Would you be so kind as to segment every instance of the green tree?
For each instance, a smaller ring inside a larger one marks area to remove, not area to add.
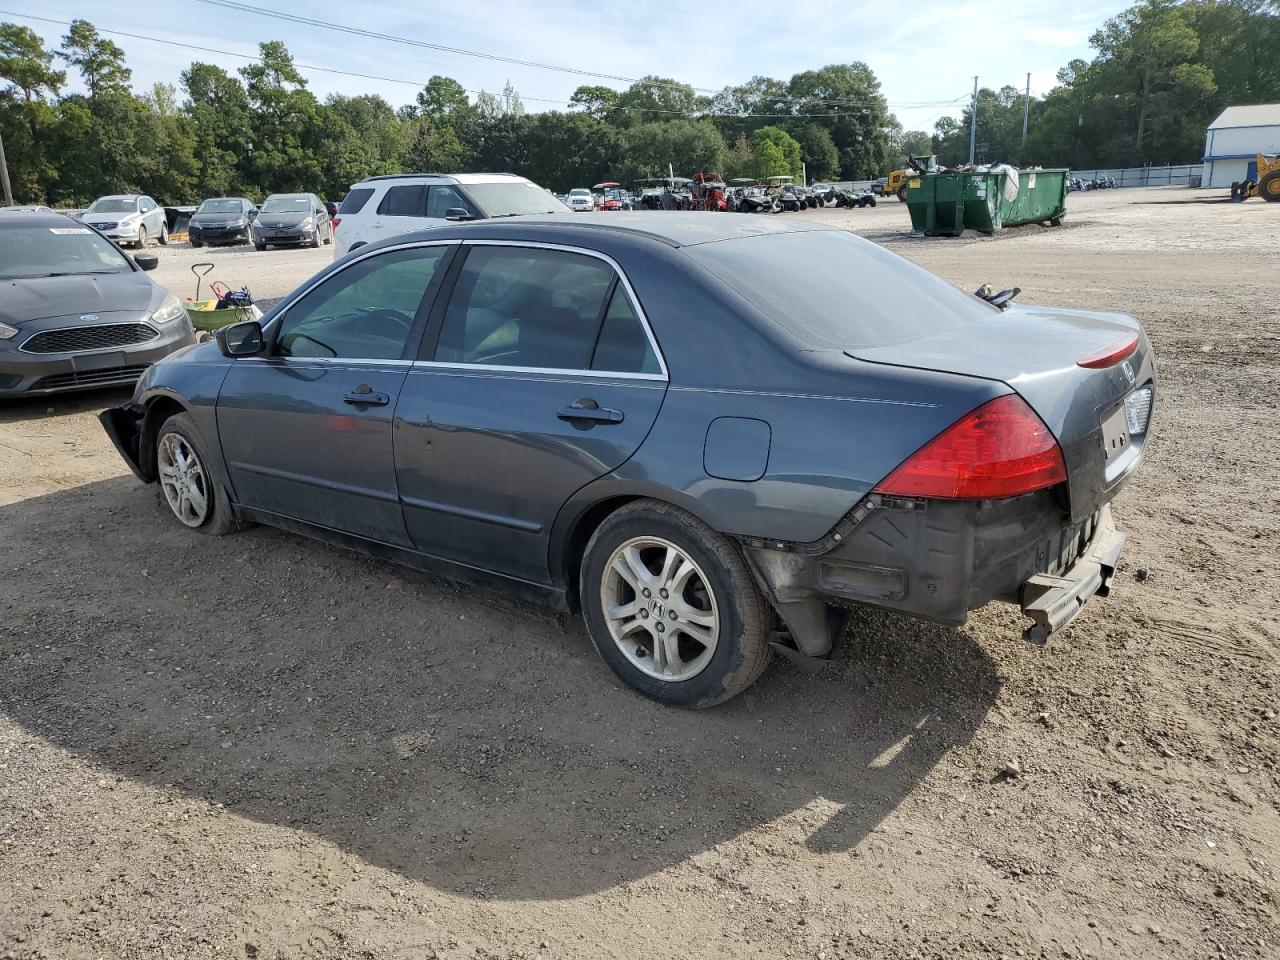
[[[350,185],[366,176],[399,172],[403,170],[408,136],[412,128],[398,118],[394,109],[382,97],[374,95],[355,96],[330,95],[321,110],[325,134],[316,148],[321,177],[317,192],[328,198],[343,197]]]
[[[803,72],[793,76],[788,86],[795,113],[813,115],[816,122],[826,127],[839,154],[841,179],[866,179],[888,169],[892,153],[891,134],[896,123],[881,92],[880,84],[871,68],[862,62],[826,66],[817,70]]]
[[[238,79],[213,64],[194,62],[180,75],[187,98],[185,110],[192,122],[196,144],[198,192],[205,196],[232,195],[250,195],[255,199],[261,199],[261,192],[253,183],[249,165],[249,148],[252,138],[251,112],[245,89]]]
[[[690,86],[671,79],[654,76],[646,76],[618,94],[611,116],[614,122],[624,126],[633,126],[658,122],[683,116],[690,117],[695,113],[709,106]]]
[[[544,187],[560,192],[613,179],[620,148],[619,132],[611,126],[601,123],[585,113],[546,112],[529,116],[524,128],[529,144],[526,166],[521,172]]]
[[[629,183],[643,177],[666,176],[670,167],[679,176],[701,171],[713,172],[723,171],[726,152],[724,140],[716,126],[709,120],[694,120],[679,118],[642,124],[623,130],[620,140],[620,154],[615,160],[619,182]]]
[[[837,177],[840,169],[840,160],[839,153],[828,130],[817,123],[813,121],[800,125],[791,132],[800,146],[801,156],[809,181],[829,180]]]
[[[755,176],[760,179],[780,175],[790,175],[798,180],[802,175],[802,160],[800,143],[783,129],[775,126],[766,126],[756,130],[751,136],[752,153],[755,159]]]
[[[259,44],[260,60],[240,69],[250,109],[251,142],[248,164],[250,176],[263,193],[312,191],[321,177],[316,148],[325,137],[315,97],[306,89],[306,83],[282,42],[271,41]]]
[[[578,110],[598,121],[605,121],[616,106],[619,96],[618,92],[609,87],[600,85],[585,85],[577,87],[568,103],[569,110]]]
[[[125,55],[123,50],[111,40],[101,37],[98,31],[89,21],[78,19],[71,22],[69,32],[62,38],[63,46],[58,54],[71,65],[79,70],[91,100],[103,93],[113,92],[120,93],[126,91],[132,74],[130,69],[125,66]]]
[[[57,167],[47,149],[46,132],[57,120],[56,107],[52,104],[65,80],[65,72],[53,68],[54,54],[45,50],[39,37],[29,28],[10,23],[0,23],[0,134],[4,138],[11,179],[16,199],[45,199],[47,188],[57,176]]]

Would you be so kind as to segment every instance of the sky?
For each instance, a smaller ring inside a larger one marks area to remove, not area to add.
[[[283,12],[446,46],[621,78],[658,74],[712,91],[762,75],[784,80],[802,70],[862,60],[876,72],[891,108],[905,128],[931,131],[938,116],[959,114],[978,75],[981,86],[1024,88],[1028,72],[1033,95],[1052,88],[1058,68],[1074,58],[1090,58],[1089,37],[1104,21],[1130,5],[1119,0],[993,2],[835,3],[830,0],[733,0],[468,0],[460,3],[329,0],[241,0],[258,10]],[[0,0],[0,18],[30,26],[54,49],[67,27],[31,18],[64,21],[85,17],[98,27],[225,51],[209,53],[111,34],[126,53],[136,91],[157,82],[178,83],[178,73],[194,58],[235,70],[247,61],[229,53],[253,54],[259,41],[282,39],[299,64],[350,71],[384,79],[364,79],[303,69],[313,93],[380,94],[395,106],[412,101],[415,91],[434,74],[451,75],[470,90],[499,91],[509,79],[530,110],[562,109],[578,84],[602,84],[622,89],[628,82],[431,50],[223,8],[197,0]]]

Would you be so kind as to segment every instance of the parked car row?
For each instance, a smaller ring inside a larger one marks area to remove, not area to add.
[[[590,189],[577,187],[562,199],[575,212],[624,210],[679,210],[741,212],[772,212],[797,211],[825,206],[852,207],[876,206],[876,196],[869,190],[846,191],[824,182],[806,186],[795,184],[790,176],[773,176],[763,183],[752,178],[736,178],[727,182],[719,173],[699,172],[691,178],[669,176],[637,180],[633,193],[628,193],[615,183],[601,183]]]

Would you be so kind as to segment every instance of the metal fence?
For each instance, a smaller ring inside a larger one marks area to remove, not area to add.
[[[1202,174],[1202,164],[1190,165],[1148,166],[1144,167],[1096,169],[1092,170],[1070,170],[1070,177],[1088,180],[1109,177],[1114,179],[1119,187],[1135,187],[1180,185],[1200,186]]]

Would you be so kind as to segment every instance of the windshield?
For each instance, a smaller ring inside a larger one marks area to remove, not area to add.
[[[196,213],[237,213],[241,212],[241,205],[239,201],[234,199],[211,199],[203,202],[198,209]]]
[[[466,192],[482,209],[490,217],[497,217],[567,212],[567,207],[546,190],[532,183],[513,182],[478,184],[464,184]]]
[[[266,200],[259,213],[303,213],[310,212],[311,208],[309,199],[305,197],[277,197]]]
[[[900,343],[935,334],[980,319],[995,309],[917,266],[864,239],[835,229],[728,239],[684,248],[690,257],[762,309],[772,320],[809,345],[846,350]],[[769,277],[769,283],[742,283],[743,277]]]
[[[133,199],[121,198],[104,198],[97,200],[85,213],[130,213],[137,212],[137,201]]]
[[[0,279],[7,280],[69,275],[126,273],[132,270],[126,259],[113,244],[92,230],[69,222],[67,226],[0,225]]]

